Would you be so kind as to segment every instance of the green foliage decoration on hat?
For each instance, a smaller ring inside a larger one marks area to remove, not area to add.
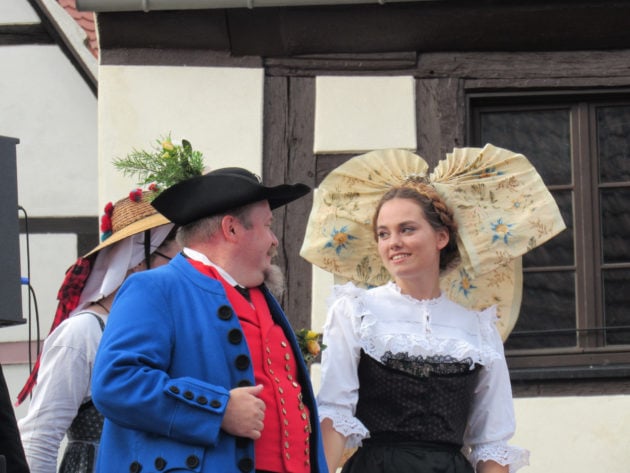
[[[139,185],[151,184],[151,190],[155,191],[154,198],[163,190],[174,184],[193,177],[202,175],[204,167],[203,154],[199,151],[193,150],[191,143],[183,138],[180,145],[173,143],[170,133],[166,138],[157,139],[152,151],[134,149],[124,158],[116,158],[113,162],[114,166],[126,176],[137,176]]]

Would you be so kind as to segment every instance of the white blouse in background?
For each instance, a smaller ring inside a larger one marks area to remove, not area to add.
[[[80,406],[91,398],[91,379],[95,355],[102,336],[102,330],[98,321],[90,311],[82,311],[63,321],[45,340],[41,357],[37,381],[33,391],[27,414],[18,423],[22,441],[31,473],[56,473],[58,464],[58,454],[63,438],[75,417]],[[108,315],[98,315],[105,322]]]

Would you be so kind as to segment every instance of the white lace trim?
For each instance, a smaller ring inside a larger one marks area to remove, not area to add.
[[[346,448],[352,448],[361,446],[362,440],[369,437],[369,430],[355,417],[334,406],[324,405],[319,405],[318,410],[320,424],[323,419],[328,418],[332,421],[334,430],[346,437]]]
[[[334,286],[332,299],[344,297],[351,301],[355,308],[352,312],[354,326],[361,339],[362,348],[374,358],[378,360],[388,351],[395,353],[406,352],[414,356],[429,357],[446,354],[459,361],[470,360],[475,364],[487,365],[494,361],[502,358],[501,348],[497,348],[497,332],[494,324],[496,320],[496,308],[492,307],[480,312],[474,312],[477,318],[475,343],[456,337],[448,338],[433,336],[431,322],[431,311],[453,304],[455,310],[466,310],[449,301],[444,294],[437,298],[425,301],[419,301],[409,296],[400,293],[398,286],[393,283],[389,283],[381,289],[399,294],[405,301],[406,307],[412,307],[415,313],[419,311],[423,314],[416,323],[423,325],[423,329],[396,332],[390,334],[378,333],[377,324],[381,321],[378,314],[371,313],[368,291],[357,287],[350,282],[342,286]]]
[[[475,446],[471,451],[465,452],[468,459],[475,469],[478,462],[483,461],[492,460],[504,466],[509,465],[509,473],[514,473],[524,466],[529,465],[529,451],[519,447],[511,446],[504,442],[494,442]]]

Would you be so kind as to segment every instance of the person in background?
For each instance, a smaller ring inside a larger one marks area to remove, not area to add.
[[[41,356],[18,399],[21,403],[32,391],[32,396],[27,413],[19,422],[21,437],[31,473],[55,473],[58,467],[58,454],[64,435],[68,440],[58,471],[65,473],[93,473],[103,421],[102,415],[98,413],[91,400],[91,379],[96,351],[117,290],[128,275],[165,264],[180,250],[176,242],[174,225],[156,211],[149,202],[154,192],[135,190],[128,197],[107,205],[101,223],[104,241],[69,268],[58,294],[59,303],[51,331],[45,340]]]
[[[13,407],[11,403],[8,387],[2,369],[0,364],[0,473],[30,473],[20,438],[16,419]]]
[[[94,403],[105,416],[97,472],[172,470],[221,473],[232,472],[327,473],[310,377],[291,326],[264,282],[279,243],[272,230],[273,210],[307,194],[310,188],[302,184],[265,187],[253,173],[241,168],[223,168],[173,185],[152,202],[155,208],[180,227],[177,238],[184,250],[165,267],[131,276],[118,292],[96,359],[92,386]]]

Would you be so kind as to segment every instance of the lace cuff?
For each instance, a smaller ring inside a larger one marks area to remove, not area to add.
[[[519,447],[511,446],[504,442],[493,442],[495,443],[480,444],[471,449],[466,455],[468,459],[475,469],[479,461],[483,461],[492,460],[504,466],[509,465],[509,473],[514,473],[519,469],[525,466],[529,465],[529,451]]]
[[[346,437],[346,448],[353,448],[361,445],[362,440],[369,437],[369,432],[365,426],[355,417],[334,406],[320,405],[318,409],[320,423],[323,419],[328,418],[332,420],[334,430]]]

